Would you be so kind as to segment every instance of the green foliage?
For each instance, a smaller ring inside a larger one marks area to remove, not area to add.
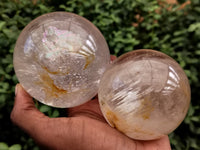
[[[60,115],[60,113],[58,109],[50,107],[51,106],[43,105],[38,105],[38,107],[37,108],[43,113],[48,116],[53,118],[61,116]]]
[[[0,142],[0,149],[7,150],[8,150],[9,147],[8,146],[6,143]]]
[[[85,17],[94,23],[101,31],[108,43],[111,53],[119,56],[124,53],[136,49],[141,49],[145,48],[159,50],[171,56],[181,65],[188,77],[191,85],[191,94],[192,100],[189,111],[183,123],[174,132],[170,134],[170,140],[172,149],[181,150],[200,150],[200,103],[199,99],[200,95],[199,91],[200,87],[199,81],[200,77],[200,4],[200,0],[191,0],[191,4],[186,6],[184,9],[179,9],[179,5],[170,5],[165,4],[160,6],[156,0],[70,0],[66,1],[56,0],[1,0],[0,3],[0,124],[0,149],[18,150],[22,149],[26,150],[31,149],[37,150],[38,148],[35,144],[32,139],[12,124],[9,118],[13,106],[14,92],[15,84],[18,82],[13,69],[12,59],[15,43],[20,32],[31,20],[42,14],[54,11],[66,11],[75,13]],[[65,115],[64,110],[52,108],[41,104],[37,104],[38,109],[42,112],[51,117],[56,117]],[[183,0],[179,0],[180,3],[186,2]]]
[[[14,144],[9,147],[6,143],[2,142],[0,142],[0,150],[21,150],[22,148],[20,144]]]

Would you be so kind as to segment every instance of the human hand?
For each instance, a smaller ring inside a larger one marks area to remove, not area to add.
[[[41,148],[53,150],[171,150],[169,140],[167,136],[157,140],[147,141],[140,141],[131,139],[126,136],[115,129],[109,126],[106,122],[100,110],[97,97],[94,99],[80,106],[68,109],[69,117],[55,118],[50,118],[42,113],[36,108],[32,99],[28,93],[24,90],[20,84],[17,84],[16,88],[16,92],[15,101],[13,109],[11,113],[11,118],[12,122],[21,128],[31,136],[38,144]]]

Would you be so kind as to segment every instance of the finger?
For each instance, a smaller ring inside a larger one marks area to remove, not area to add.
[[[104,118],[100,109],[98,99],[96,98],[97,99],[93,99],[93,100],[79,106],[71,108],[68,109],[68,116],[70,117],[74,117],[83,116],[98,120],[104,122],[106,122]]]
[[[112,55],[110,56],[111,62],[115,60],[117,57],[114,55]]]
[[[35,106],[31,96],[25,91],[21,85],[22,84],[17,84],[15,90],[15,98],[14,107],[20,107],[20,109],[35,109]]]
[[[155,149],[170,150],[171,150],[169,139],[167,135],[161,138],[156,140],[144,141],[139,141],[140,144],[139,145],[141,144],[142,148],[141,146],[141,149],[146,149],[150,150]]]
[[[15,124],[26,131],[27,132],[33,132],[32,127],[34,127],[35,124],[39,124],[36,122],[40,121],[39,122],[44,118],[45,118],[45,115],[38,110],[35,106],[31,96],[26,92],[20,84],[17,84],[16,87],[15,93],[16,93],[14,105],[13,109],[11,113],[11,119],[13,122]]]
[[[157,140],[157,144],[158,150],[160,148],[161,149],[162,148],[164,150],[171,150],[170,141],[169,142],[169,138],[167,135]]]

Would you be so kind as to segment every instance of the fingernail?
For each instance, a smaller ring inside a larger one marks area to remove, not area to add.
[[[15,87],[15,97],[17,95],[18,87],[19,84],[18,83]]]

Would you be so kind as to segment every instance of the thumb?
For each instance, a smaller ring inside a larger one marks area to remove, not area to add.
[[[35,106],[32,98],[23,88],[20,84],[17,84],[15,90],[15,100],[13,109],[11,113],[11,118],[12,122],[21,128],[27,131],[35,123],[43,118],[47,117],[46,116],[38,110]]]
[[[36,108],[33,101],[31,96],[25,91],[21,85],[22,84],[17,84],[15,88],[15,97],[14,108],[16,107],[18,108],[19,106],[20,110],[25,110],[36,109]]]

